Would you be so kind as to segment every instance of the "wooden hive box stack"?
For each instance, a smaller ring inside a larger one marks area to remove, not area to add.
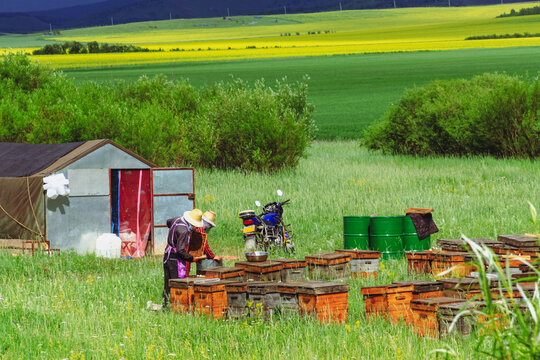
[[[193,285],[196,278],[189,277],[182,279],[169,279],[170,295],[170,301],[171,311],[179,313],[188,313],[192,312],[193,308],[194,296],[194,289]]]
[[[196,280],[194,283],[194,312],[201,313],[217,319],[219,319],[223,317],[227,311],[227,293],[225,287],[228,282],[217,279],[217,281],[204,281]]]
[[[227,296],[227,305],[228,307],[227,314],[229,318],[239,318],[247,316],[249,312],[247,305],[247,282],[231,282],[225,285]]]
[[[409,281],[404,281],[394,282],[394,284],[407,285],[413,285],[412,299],[426,298],[439,297],[443,296],[443,283],[439,281],[417,280],[411,280]]]
[[[466,299],[469,293],[480,289],[480,284],[478,279],[470,277],[464,277],[460,278],[456,278],[440,279],[438,281],[443,284],[443,297],[450,297],[462,299]]]
[[[202,275],[214,276],[222,280],[235,281],[244,281],[244,277],[245,273],[244,269],[236,267],[230,267],[218,266],[211,268],[205,269],[201,271]]]
[[[538,283],[538,274],[532,271],[528,271],[530,272],[522,272],[518,274],[512,274],[512,279],[519,283],[521,285],[534,285],[537,281]],[[530,270],[530,268],[529,268],[525,270]]]
[[[437,310],[440,305],[455,303],[462,303],[466,300],[447,297],[436,297],[438,298],[416,299],[411,301],[411,306],[413,317],[413,323],[414,329],[419,336],[426,336],[434,338],[439,338],[439,322],[437,314]]]
[[[301,314],[315,315],[320,322],[330,322],[341,323],[347,321],[348,313],[348,299],[349,285],[332,282],[307,282],[297,286],[298,301]]]
[[[283,282],[296,282],[305,281],[306,277],[306,268],[307,264],[305,260],[299,259],[276,259],[275,261],[283,264],[283,268],[280,272],[281,280]]]
[[[440,252],[434,254],[434,258],[432,264],[432,273],[437,278],[442,278],[463,277],[468,275],[476,268],[470,263],[472,259],[471,255],[465,252]]]
[[[461,239],[438,239],[437,242],[438,245],[442,250],[450,252],[460,252],[469,251],[470,249],[465,240]],[[490,248],[495,249],[500,247],[504,244],[497,240],[490,239],[486,238],[471,238],[470,240],[475,243],[480,245],[481,244],[485,245]]]
[[[335,253],[341,253],[346,254],[351,256],[350,265],[350,273],[352,277],[371,277],[378,278],[379,260],[381,256],[380,251],[364,250],[360,250],[356,249],[352,250],[346,249],[341,250],[336,250]]]
[[[308,268],[309,279],[328,280],[344,280],[350,277],[350,265],[351,255],[340,253],[324,253],[307,256],[306,257]]]
[[[474,304],[467,302],[460,302],[456,303],[439,304],[437,311],[437,315],[439,326],[439,337],[444,337],[450,335],[449,329],[456,316],[463,310],[471,310],[474,308]],[[475,323],[475,317],[471,314],[467,314],[459,317],[455,324],[454,331],[464,336],[468,336],[471,333]]]
[[[372,317],[380,316],[389,317],[392,321],[396,323],[402,320],[407,322],[411,322],[412,316],[410,305],[413,295],[414,286],[410,284],[400,284],[394,283],[394,284],[378,286],[365,287],[361,289],[363,297],[366,313],[366,319],[368,320]]]
[[[498,238],[499,241],[505,244],[505,249],[508,253],[517,254],[524,254],[531,255],[536,254],[540,252],[540,245],[536,236],[520,235],[499,235]]]
[[[408,274],[428,273],[432,273],[432,262],[434,258],[434,253],[431,251],[413,251],[407,252],[405,254],[408,261]]]
[[[531,263],[532,259],[530,255],[525,255],[503,254],[499,254],[498,257],[500,264],[505,271],[507,267],[510,274],[517,274],[522,273],[521,266],[525,264],[523,261]]]
[[[247,289],[247,293],[249,312],[250,317],[262,317],[263,315],[267,318],[271,317],[281,305],[280,293],[278,291],[278,283],[272,282],[248,282]]]
[[[235,267],[239,267],[245,270],[244,277],[245,280],[264,281],[281,281],[281,270],[284,268],[283,263],[278,262],[274,260],[269,260],[262,262],[254,262],[244,261],[235,263]]]

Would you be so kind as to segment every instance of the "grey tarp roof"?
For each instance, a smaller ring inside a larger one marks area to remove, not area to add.
[[[60,144],[34,144],[14,143],[0,142],[0,177],[20,177],[29,176],[38,172],[48,167],[60,158],[83,144],[85,142],[79,142]]]

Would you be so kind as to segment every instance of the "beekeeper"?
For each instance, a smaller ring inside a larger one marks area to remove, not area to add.
[[[170,297],[169,279],[184,278],[188,275],[186,267],[186,262],[191,262],[198,259],[189,254],[187,251],[191,235],[198,228],[202,228],[203,226],[201,209],[194,209],[191,211],[186,211],[183,216],[170,219],[167,220],[167,225],[169,229],[168,238],[163,260],[164,274],[163,308],[166,308]]]

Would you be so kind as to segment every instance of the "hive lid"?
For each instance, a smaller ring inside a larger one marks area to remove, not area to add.
[[[240,281],[236,282],[232,281],[225,285],[225,287],[227,292],[246,292],[247,290],[247,282],[242,282]]]
[[[337,283],[333,282],[317,281],[311,282],[306,282],[302,284],[297,287],[297,294],[303,294],[320,295],[327,294],[348,292],[350,288],[348,284]]]
[[[469,277],[464,277],[460,278],[453,278],[443,279],[437,280],[442,283],[445,290],[448,289],[460,289],[469,288],[467,289],[475,288],[479,288],[480,286],[479,280],[475,278]]]
[[[434,252],[430,251],[409,251],[404,253],[407,259],[412,260],[432,260],[434,257]]]
[[[351,255],[343,253],[320,253],[322,254],[317,254],[306,256],[306,262],[309,264],[332,265],[349,262],[351,259]]]
[[[522,249],[524,248],[529,249],[534,249],[536,250],[540,249],[540,246],[538,242],[538,238],[534,236],[518,235],[499,235],[498,240],[508,245]]]
[[[457,298],[449,297],[433,297],[435,298],[415,299],[411,300],[411,306],[415,305],[416,306],[439,306],[443,304],[458,303],[464,302],[467,300]]]
[[[277,293],[278,291],[278,283],[274,282],[268,282],[262,281],[260,282],[251,282],[247,284],[247,292],[251,294],[260,294]]]
[[[379,251],[368,250],[354,249],[338,249],[340,250],[335,250],[335,253],[341,253],[349,255],[353,259],[377,259],[381,257],[381,252]]]
[[[237,267],[233,267],[217,266],[219,267],[214,267],[206,269],[203,270],[204,273],[215,273],[219,274],[236,272],[241,271],[243,271],[243,269]]]
[[[245,261],[237,262],[235,263],[235,267],[240,267],[245,269],[250,268],[266,268],[279,266],[283,267],[282,263],[278,262],[274,260],[266,260],[268,261],[260,262],[253,262]]]
[[[449,315],[453,316],[457,315],[460,311],[464,310],[468,310],[472,309],[476,307],[474,303],[468,302],[457,302],[453,303],[440,304],[437,310],[441,315]]]
[[[442,290],[443,288],[443,283],[439,281],[417,280],[411,280],[407,281],[402,281],[394,282],[394,284],[405,285],[413,285],[413,292],[418,293],[419,293]]]
[[[273,260],[282,264],[283,264],[284,268],[295,268],[306,267],[307,265],[305,259],[292,259],[281,258]]]

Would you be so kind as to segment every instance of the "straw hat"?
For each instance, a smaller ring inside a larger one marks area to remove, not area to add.
[[[183,217],[188,223],[196,227],[201,227],[203,226],[202,217],[202,211],[196,208],[191,211],[188,211],[184,212]]]
[[[202,219],[213,227],[215,227],[215,220],[216,214],[213,212],[208,210],[202,215]]]

